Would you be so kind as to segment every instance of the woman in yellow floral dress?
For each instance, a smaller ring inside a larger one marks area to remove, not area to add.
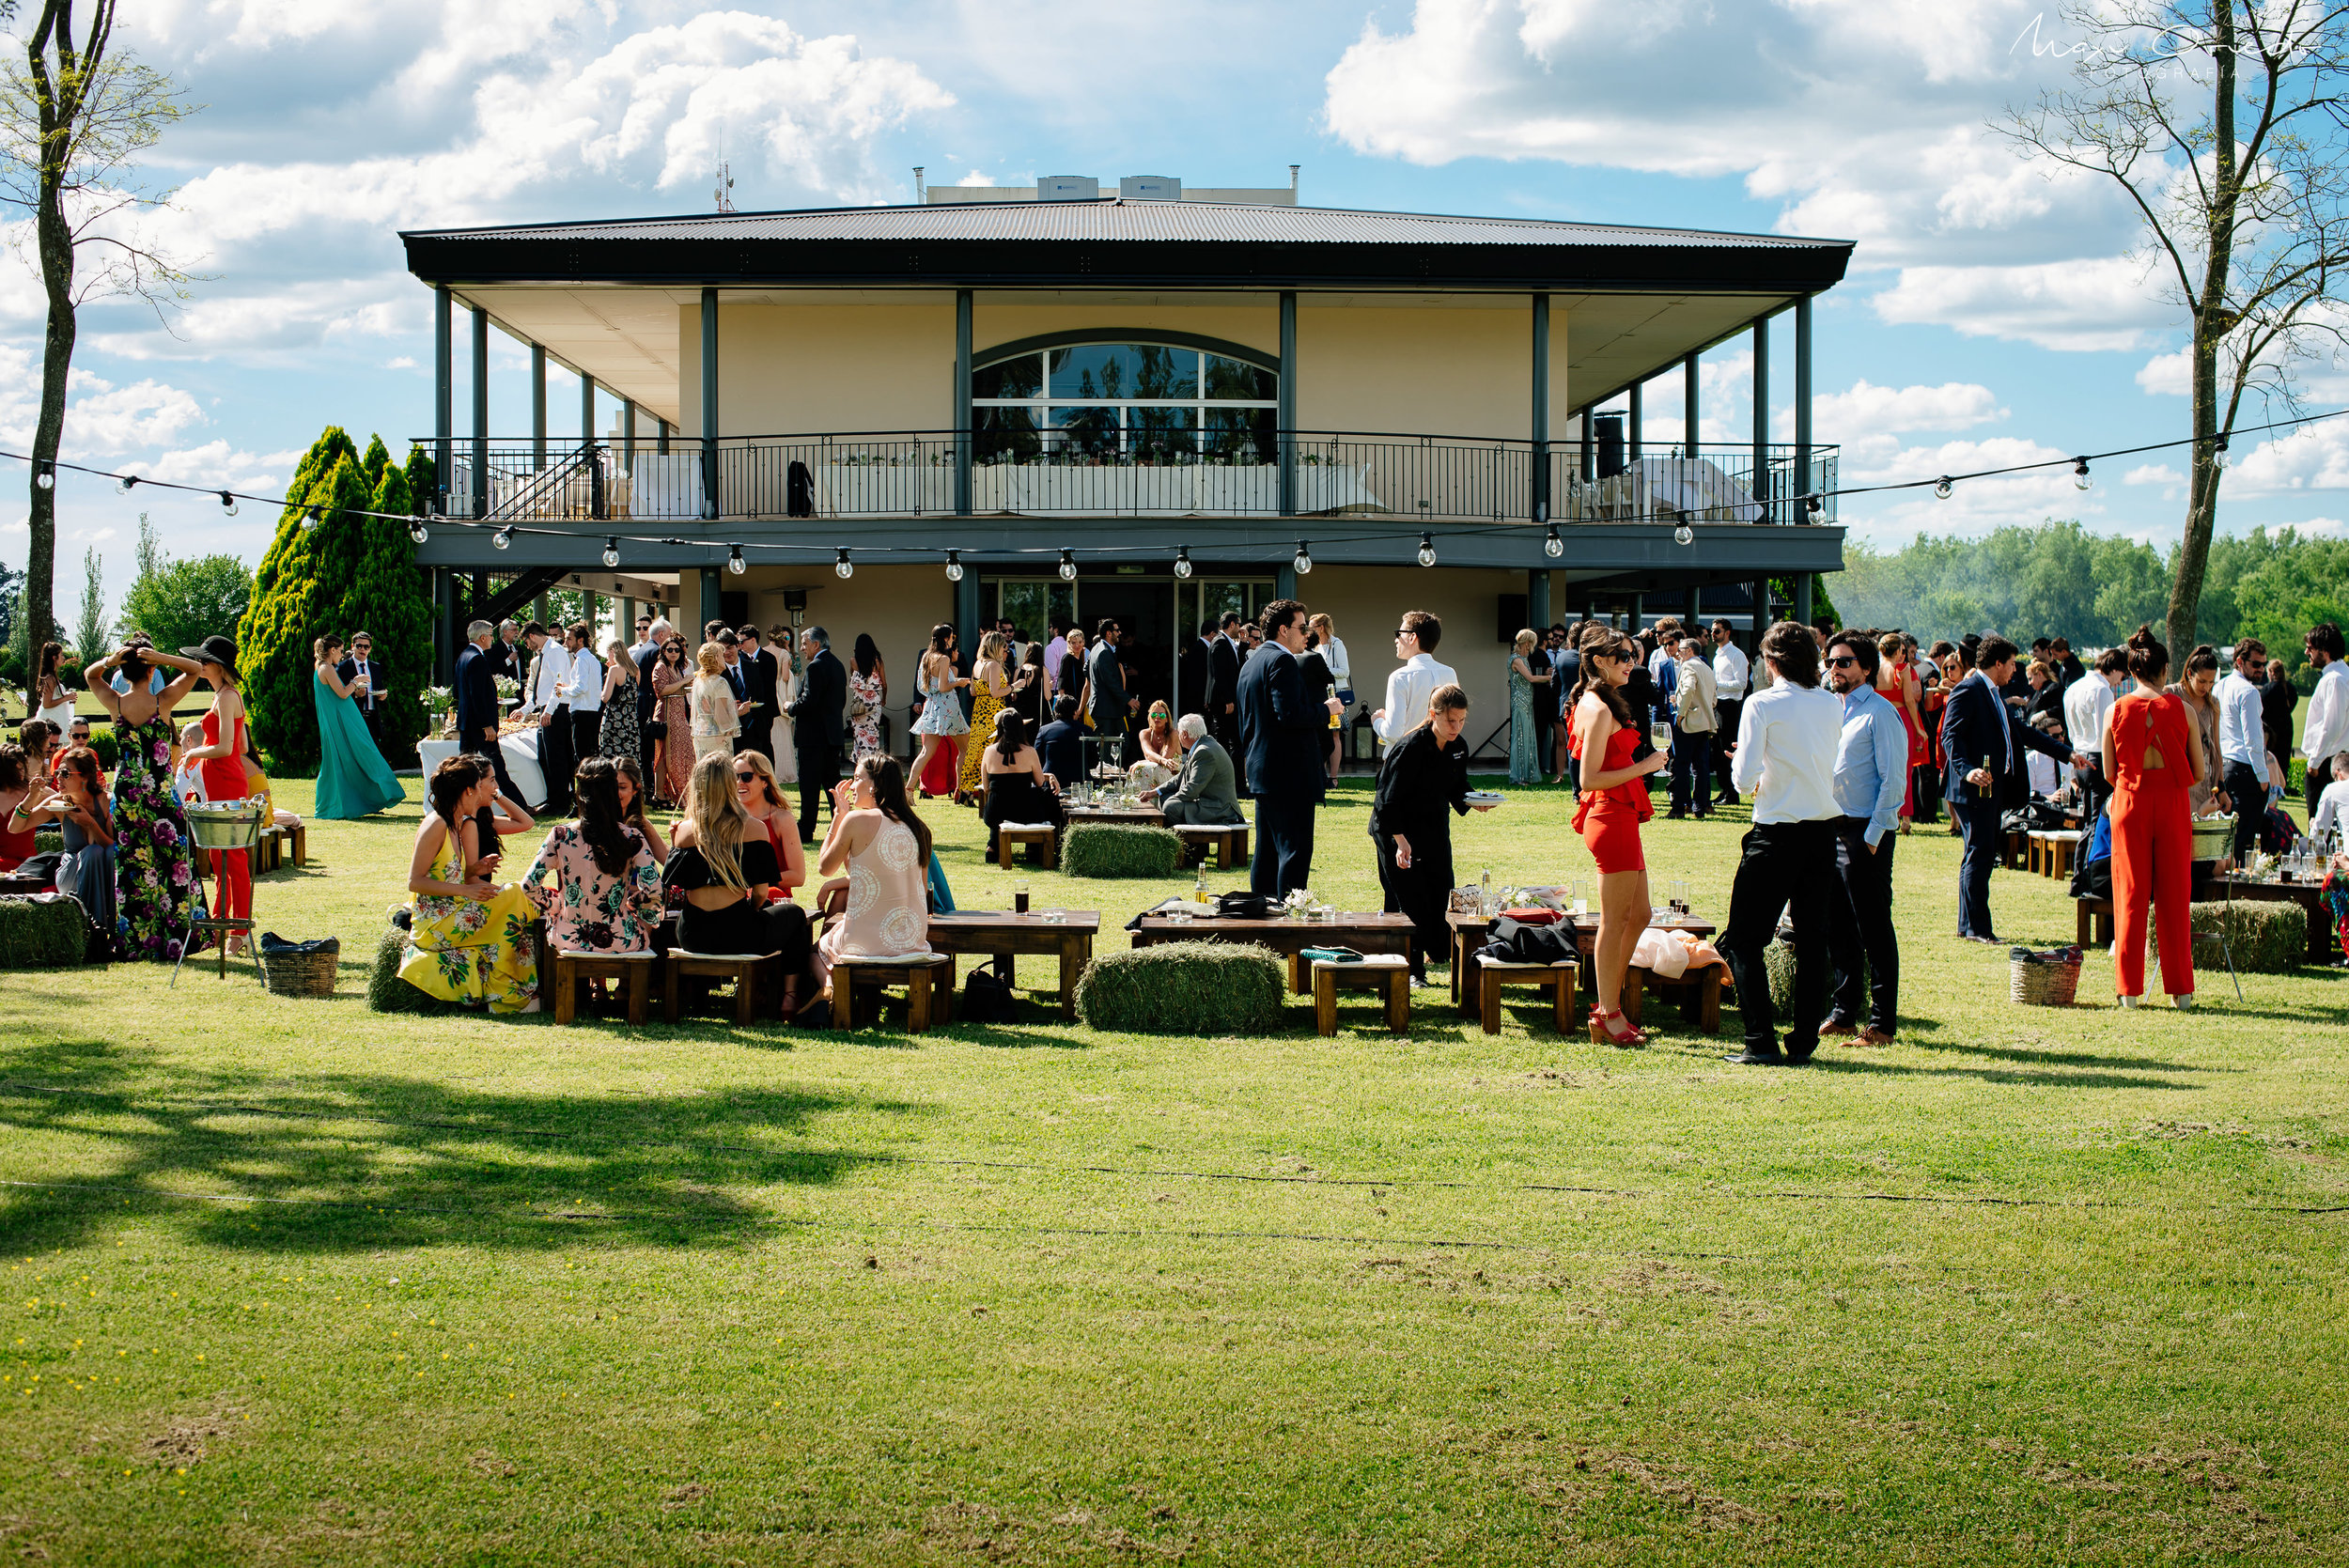
[[[973,703],[969,733],[974,737],[991,735],[996,714],[1002,710],[1016,689],[1004,667],[1008,639],[1000,630],[988,632],[981,640],[972,685]],[[975,800],[982,790],[984,745],[974,744],[966,747],[960,766],[960,793]]]
[[[430,781],[431,810],[418,833],[411,868],[412,921],[399,971],[402,979],[437,999],[506,1015],[538,1010],[535,948],[530,933],[536,911],[520,885],[495,886],[484,876],[465,880],[459,824],[490,804],[496,780],[461,756],[442,762]]]

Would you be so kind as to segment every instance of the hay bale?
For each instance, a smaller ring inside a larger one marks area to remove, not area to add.
[[[1262,1035],[1281,1027],[1285,974],[1283,960],[1264,946],[1188,940],[1110,953],[1092,960],[1080,978],[1074,994],[1078,1017],[1091,1027],[1101,1030],[1190,1035]]]
[[[85,964],[90,924],[78,900],[67,895],[13,895],[0,898],[0,970],[42,970],[79,967]]]
[[[460,1012],[457,1005],[433,997],[400,977],[398,970],[406,944],[406,934],[396,927],[387,927],[381,937],[366,987],[369,1009],[376,1012],[431,1015]]]
[[[1175,875],[1181,867],[1183,848],[1180,837],[1169,829],[1084,822],[1068,829],[1063,838],[1062,869],[1071,877],[1099,878],[1163,877]]]
[[[2224,930],[2231,939],[2233,968],[2244,973],[2289,973],[2308,963],[2309,933],[2307,910],[2297,903],[2279,901],[2200,902],[2191,906],[2191,928],[2196,934],[2216,936]],[[2227,962],[2217,940],[2199,940],[2194,944],[2196,968],[2200,970],[2224,972]],[[2148,966],[2158,962],[2158,941],[2154,922],[2149,918],[2147,941]]]

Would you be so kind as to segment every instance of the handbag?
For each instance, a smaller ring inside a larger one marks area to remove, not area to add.
[[[668,726],[665,721],[658,719],[646,720],[642,727],[642,737],[650,740],[658,740],[665,738],[668,733]]]
[[[1280,905],[1271,896],[1249,892],[1230,892],[1218,896],[1214,903],[1218,917],[1233,919],[1268,919]]]
[[[851,694],[848,705],[847,718],[851,721],[860,720],[867,716],[872,710],[870,705],[860,696]]]

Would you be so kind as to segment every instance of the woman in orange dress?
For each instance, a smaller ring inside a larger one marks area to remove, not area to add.
[[[2101,743],[2105,777],[2111,782],[2112,881],[2116,925],[2113,952],[2117,995],[2122,1007],[2135,1007],[2144,989],[2148,907],[2157,928],[2163,985],[2178,1009],[2192,1007],[2194,989],[2190,922],[2192,832],[2189,793],[2204,772],[2201,747],[2182,698],[2162,689],[2168,662],[2166,648],[2143,624],[2127,641],[2128,668],[2139,689],[2117,701],[2108,713]]]
[[[1666,753],[1654,750],[1637,761],[1633,754],[1646,736],[1646,715],[1636,712],[1621,690],[1634,670],[1641,667],[1635,644],[1610,628],[1594,624],[1581,641],[1581,670],[1573,709],[1572,746],[1582,788],[1574,822],[1597,863],[1601,910],[1592,957],[1597,1003],[1589,1018],[1593,1041],[1628,1048],[1645,1044],[1645,1036],[1624,1020],[1619,1002],[1631,955],[1648,922],[1652,906],[1639,825],[1654,814],[1644,779],[1667,767]]]

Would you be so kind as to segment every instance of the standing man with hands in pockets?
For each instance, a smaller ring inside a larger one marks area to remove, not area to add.
[[[1832,1011],[1819,1032],[1824,1036],[1854,1037],[1865,1045],[1890,1044],[1896,1029],[1899,955],[1891,908],[1891,876],[1899,816],[1907,781],[1907,732],[1900,711],[1875,686],[1880,653],[1874,640],[1849,633],[1837,633],[1827,644],[1828,684],[1842,701],[1843,726],[1835,760],[1834,793],[1841,819],[1836,828],[1835,869],[1841,897],[1830,904],[1829,939],[1835,979]]]
[[[1261,613],[1267,640],[1251,657],[1238,676],[1237,706],[1249,788],[1256,800],[1256,844],[1252,868],[1252,891],[1275,897],[1306,887],[1311,874],[1315,810],[1327,788],[1318,738],[1341,706],[1334,698],[1313,702],[1306,693],[1298,660],[1305,649],[1304,605],[1283,598],[1270,601]]]
[[[2003,691],[2016,666],[2018,648],[2011,641],[1996,634],[1984,638],[1976,650],[1976,668],[1947,695],[1940,736],[1948,761],[1943,791],[1963,836],[1957,935],[1965,939],[1996,945],[1988,899],[1990,880],[2003,844],[2002,811],[2010,792],[2019,798],[2030,791],[2022,751],[2026,746],[2068,763],[2073,752],[2068,742],[2022,724],[2004,701]]]

